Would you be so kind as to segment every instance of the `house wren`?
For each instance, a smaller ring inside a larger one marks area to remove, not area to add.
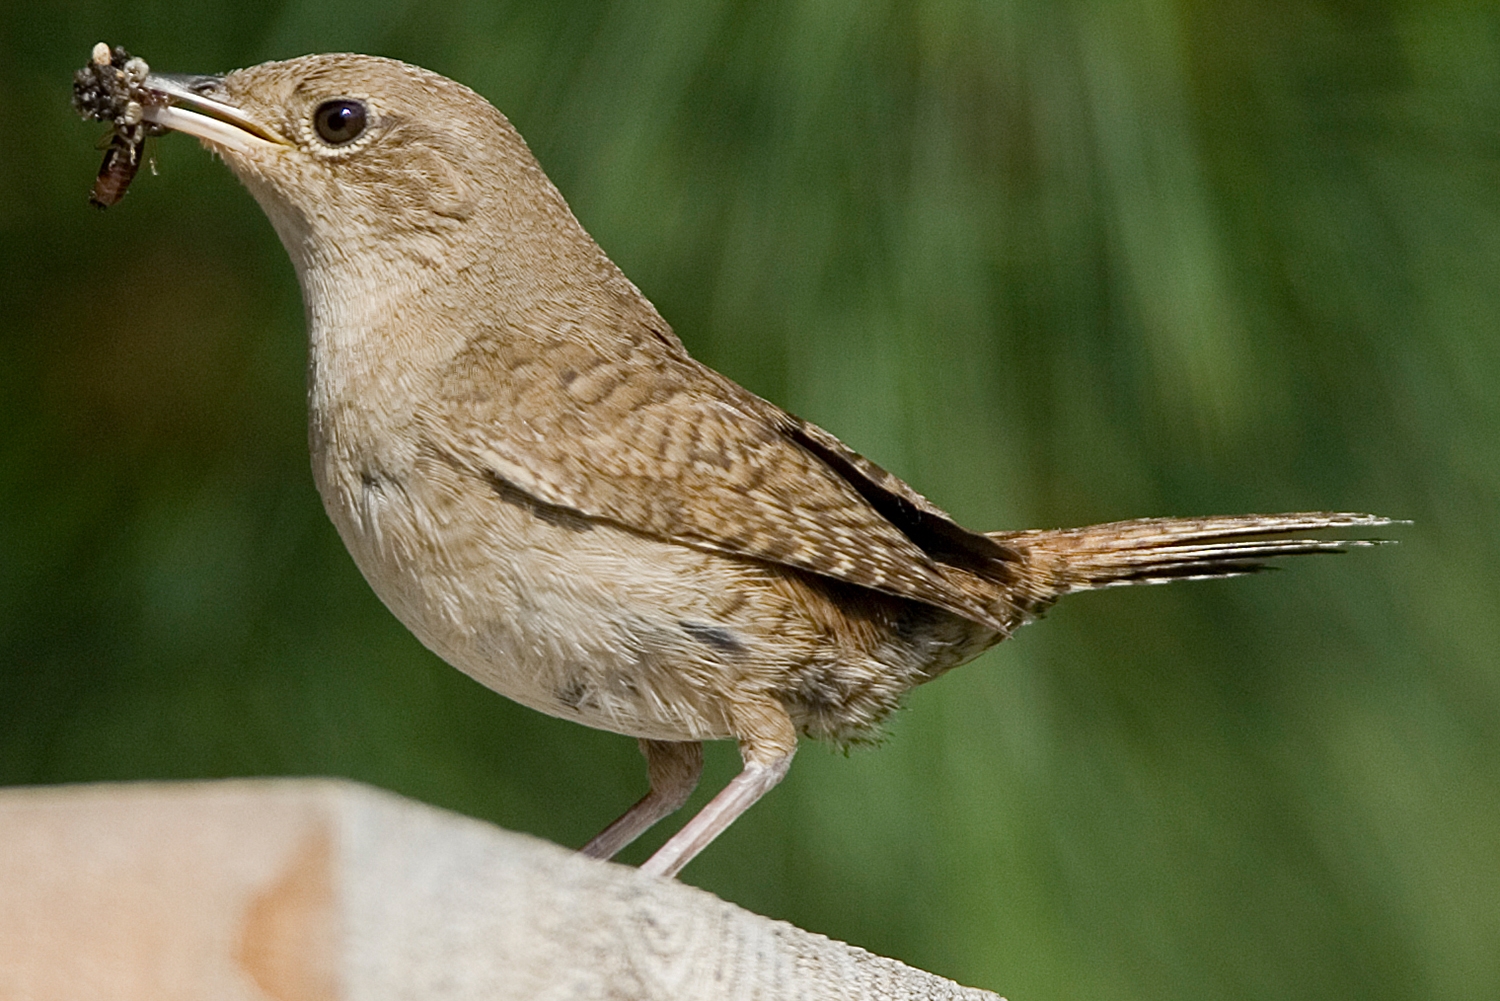
[[[291,256],[304,294],[310,339],[310,441],[316,484],[337,531],[378,596],[431,650],[491,689],[543,712],[638,738],[647,760],[651,791],[582,850],[607,859],[685,801],[699,779],[702,740],[736,739],[745,768],[642,867],[671,876],[786,774],[800,734],[846,743],[870,736],[907,691],[978,655],[1073,590],[1246,574],[1270,557],[1336,551],[1343,543],[1286,536],[1324,528],[1388,524],[1376,515],[1326,513],[1141,520],[1054,531],[974,533],[822,429],[794,417],[691,358],[666,322],[588,236],[508,120],[474,91],[431,72],[388,59],[338,53],[267,63],[220,76],[146,76],[138,96],[146,123],[195,135],[226,162],[262,206]]]

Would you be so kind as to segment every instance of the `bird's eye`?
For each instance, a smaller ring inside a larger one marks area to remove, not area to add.
[[[347,144],[360,136],[366,128],[366,109],[362,103],[348,99],[334,99],[320,104],[314,112],[314,124],[319,137],[328,144],[336,146]]]

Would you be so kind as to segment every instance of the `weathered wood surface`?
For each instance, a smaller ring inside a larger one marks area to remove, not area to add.
[[[665,999],[992,999],[996,997],[746,911],[694,888],[579,857],[554,845],[352,783],[324,779],[0,789],[0,1000],[15,999],[350,999]]]

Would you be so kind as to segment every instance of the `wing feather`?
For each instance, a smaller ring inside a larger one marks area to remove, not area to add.
[[[999,628],[978,588],[963,586],[968,574],[1004,580],[1017,556],[1000,542],[964,529],[911,488],[819,428],[798,420],[690,358],[664,338],[643,330],[614,342],[608,355],[577,337],[480,336],[454,361],[447,386],[465,387],[432,403],[440,411],[427,423],[433,445],[477,475],[497,479],[540,502],[666,540],[789,566],[942,607],[973,621]]]

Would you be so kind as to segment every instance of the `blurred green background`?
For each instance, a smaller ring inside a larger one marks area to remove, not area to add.
[[[472,85],[511,116],[583,221],[701,358],[886,464],[974,528],[1053,526],[1145,515],[1346,508],[1415,519],[1397,547],[1305,562],[1259,578],[1075,597],[980,661],[915,694],[881,750],[844,756],[805,745],[788,780],[688,869],[684,878],[730,900],[1018,1000],[1500,997],[1500,11],[1495,4],[1385,1],[856,3],[683,0],[417,3],[9,0],[0,24],[0,784],[314,773],[346,776],[576,846],[640,795],[645,775],[633,741],[544,717],[487,692],[422,649],[371,595],[321,512],[305,456],[302,310],[291,266],[253,201],[196,142],[168,136],[122,205],[102,215],[85,205],[102,129],[71,116],[67,85],[97,39],[124,44],[162,70],[213,71],[314,51],[363,50],[417,62]],[[698,805],[739,767],[727,744],[713,748]],[[661,830],[625,857],[639,862],[669,831]]]

